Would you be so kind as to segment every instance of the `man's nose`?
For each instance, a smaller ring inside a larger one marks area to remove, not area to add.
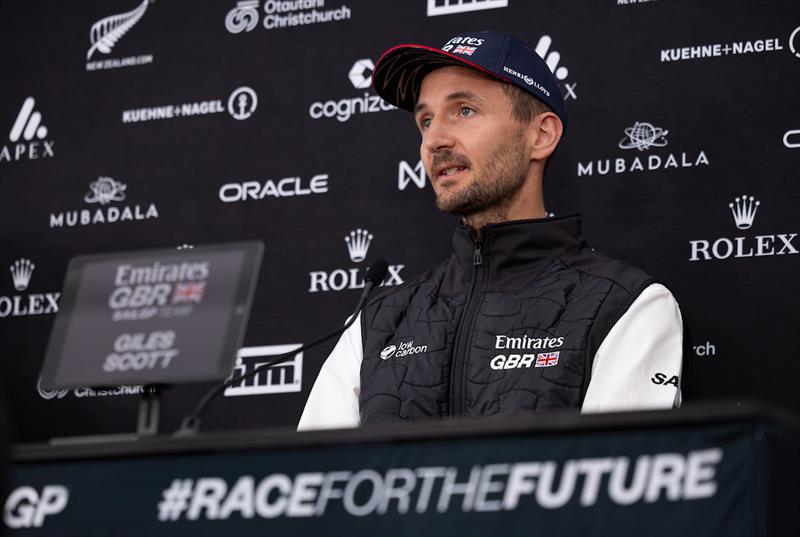
[[[455,139],[452,132],[444,121],[439,121],[433,120],[423,136],[423,145],[426,150],[431,153],[435,153],[443,149],[450,149],[454,147]]]

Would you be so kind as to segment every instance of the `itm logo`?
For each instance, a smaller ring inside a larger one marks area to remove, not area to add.
[[[558,81],[565,81],[569,74],[568,68],[559,65],[561,57],[559,52],[551,50],[552,38],[548,35],[542,35],[535,47],[535,52],[543,59]],[[566,93],[564,96],[564,100],[572,99],[577,101],[578,97],[575,91],[577,83],[571,83],[564,82],[564,89]]]
[[[724,260],[730,258],[742,258],[797,254],[800,253],[794,243],[798,233],[778,233],[780,234],[758,235],[753,237],[741,236],[730,238],[722,237],[712,241],[703,239],[690,241],[690,261]],[[737,229],[744,230],[750,229],[754,224],[758,208],[761,203],[752,196],[744,195],[733,200],[728,206],[732,214],[734,224]]]
[[[310,283],[308,293],[334,291],[341,291],[345,289],[357,289],[365,287],[361,267],[352,267],[348,269],[341,268],[331,271],[319,270],[309,272]],[[353,263],[361,263],[366,257],[374,236],[367,230],[359,228],[349,232],[344,238],[347,248],[348,256]],[[401,274],[405,264],[388,265],[388,276],[381,285],[389,286],[400,285],[404,283]]]
[[[270,367],[251,378],[246,379],[225,389],[224,393],[225,397],[301,392],[303,353],[299,352],[294,355],[293,359]],[[302,344],[287,344],[285,345],[273,345],[253,347],[244,347],[238,350],[235,365],[231,375],[227,380],[239,379],[254,369],[268,362],[275,356],[291,352],[300,348]]]
[[[356,89],[365,89],[371,87],[371,79],[374,68],[374,64],[372,60],[368,58],[356,60],[348,75],[350,81]]]
[[[413,168],[406,160],[399,161],[397,178],[398,180],[398,189],[401,191],[405,190],[409,184],[413,182],[417,187],[421,189],[425,188],[427,181],[427,176],[421,159]]]
[[[427,7],[427,15],[428,17],[483,10],[500,8],[504,8],[508,6],[508,0],[428,0]]]
[[[52,292],[50,293],[33,293],[26,295],[0,296],[0,318],[57,313],[58,309],[58,301],[60,293]],[[14,289],[18,292],[26,291],[30,284],[35,264],[26,258],[21,258],[14,261],[10,266],[10,270]]]
[[[24,101],[9,133],[9,141],[14,145],[3,145],[0,149],[0,162],[7,161],[18,161],[22,159],[34,160],[54,156],[53,148],[54,144],[53,140],[45,140],[48,133],[47,127],[42,124],[42,116],[40,112],[34,110],[35,102],[34,97],[28,96]]]
[[[600,159],[584,162],[577,162],[577,177],[592,176],[596,173],[602,175],[641,171],[653,171],[672,168],[687,168],[710,164],[704,150],[697,152],[687,152],[660,154],[652,154],[630,158],[621,157]],[[655,126],[649,122],[636,121],[633,126],[624,129],[625,137],[620,140],[617,147],[623,150],[635,149],[641,153],[649,151],[654,148],[668,147],[667,137],[669,130]]]
[[[66,508],[69,497],[69,490],[63,485],[53,484],[43,486],[41,493],[35,488],[28,486],[22,486],[15,489],[8,497],[4,505],[3,518],[6,525],[12,529],[39,527],[44,525],[46,517],[60,513]]]

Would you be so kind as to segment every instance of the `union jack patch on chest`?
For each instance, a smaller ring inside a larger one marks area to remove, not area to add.
[[[550,367],[554,366],[558,364],[559,356],[559,352],[551,352],[549,353],[539,353],[536,359],[535,366],[536,368],[543,367]]]

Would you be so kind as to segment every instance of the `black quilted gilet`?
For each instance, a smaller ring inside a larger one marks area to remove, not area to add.
[[[580,409],[590,376],[592,359],[603,339],[635,298],[653,280],[636,268],[600,255],[588,247],[580,234],[580,218],[572,217],[510,222],[482,227],[480,241],[476,241],[471,229],[462,225],[454,232],[452,256],[433,270],[400,287],[381,292],[362,312],[363,359],[361,369],[360,409],[362,424],[392,421],[415,421],[448,417],[508,416],[558,409]]]

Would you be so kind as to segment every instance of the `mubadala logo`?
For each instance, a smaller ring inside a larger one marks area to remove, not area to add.
[[[299,352],[294,355],[293,359],[270,367],[250,378],[244,380],[225,389],[224,393],[225,397],[234,396],[242,396],[300,392],[302,380],[303,352]],[[268,362],[276,356],[290,352],[300,348],[302,344],[287,344],[285,345],[273,345],[253,347],[244,347],[238,350],[235,365],[231,375],[227,380],[240,379],[254,369]]]
[[[660,63],[694,60],[737,55],[770,53],[784,50],[783,39],[779,37],[760,38],[722,43],[715,43],[664,49],[660,50]],[[800,26],[792,31],[788,38],[789,49],[793,56],[800,58]]]
[[[32,160],[54,156],[54,141],[45,139],[48,133],[47,127],[42,124],[42,114],[38,111],[34,110],[35,100],[32,96],[27,96],[20,109],[9,133],[9,140],[12,145],[4,145],[0,147],[0,163],[23,160],[23,159]]]
[[[346,122],[357,114],[374,113],[378,112],[396,110],[397,108],[382,99],[378,95],[365,91],[362,96],[315,102],[310,105],[309,114],[312,119],[333,118],[340,122]],[[371,76],[374,63],[370,58],[364,58],[356,61],[348,72],[348,78],[351,84],[357,89],[369,88],[371,84]]]
[[[329,272],[322,270],[313,271],[309,272],[310,283],[308,293],[334,291],[341,291],[345,289],[358,289],[364,287],[363,270],[359,267],[354,267],[347,269],[337,269]],[[366,257],[374,236],[369,231],[360,228],[350,231],[344,238],[350,260],[354,263],[361,263]],[[406,265],[389,265],[387,278],[380,284],[387,286],[400,285],[404,283],[401,272]]]
[[[25,295],[0,296],[0,318],[57,313],[58,309],[58,301],[60,297],[60,292],[47,292],[45,293],[32,293]],[[14,289],[19,292],[27,290],[30,284],[36,266],[30,259],[21,258],[14,261],[10,266],[10,270]]]
[[[799,252],[794,242],[798,235],[797,233],[778,233],[780,234],[758,235],[753,237],[741,236],[729,238],[724,237],[713,240],[690,240],[690,261],[724,260],[730,258],[743,258],[798,254]],[[736,228],[742,230],[747,230],[753,226],[758,209],[761,203],[752,196],[743,195],[734,199],[729,205]]]
[[[380,356],[381,360],[387,360],[394,357],[396,358],[427,352],[427,345],[414,345],[414,340],[406,342],[402,342],[398,345],[390,345],[386,347],[381,351]]]
[[[130,221],[138,221],[158,218],[159,214],[156,205],[152,203],[140,205],[126,205],[121,207],[109,204],[126,199],[126,185],[109,177],[102,176],[90,183],[88,192],[84,196],[84,201],[88,204],[98,203],[100,207],[93,209],[84,209],[58,212],[50,214],[50,228],[63,227],[69,227]]]
[[[201,115],[210,115],[227,112],[236,120],[245,120],[252,116],[257,107],[258,101],[256,92],[251,87],[243,86],[234,90],[227,99],[227,107],[224,98],[153,107],[124,110],[122,114],[122,123],[136,123],[149,121],[175,119],[182,117],[189,117]]]
[[[94,71],[149,64],[153,62],[153,55],[149,54],[107,59],[100,61],[89,61],[96,52],[103,54],[110,54],[113,48],[122,37],[137,24],[144,15],[148,7],[154,0],[143,0],[140,4],[130,11],[124,13],[112,15],[99,20],[92,25],[90,31],[90,47],[87,52],[86,71]]]
[[[508,6],[508,0],[428,0],[427,5],[427,15],[428,17],[445,15],[491,9],[504,8]]]
[[[318,174],[305,181],[300,177],[287,177],[275,180],[269,179],[262,182],[256,181],[247,181],[240,183],[228,183],[221,186],[219,192],[220,201],[227,203],[251,200],[261,200],[268,197],[275,198],[295,197],[302,196],[324,194],[328,192],[329,174]]]
[[[599,175],[618,174],[641,171],[654,171],[673,168],[687,168],[710,164],[704,149],[696,152],[687,152],[660,154],[651,154],[644,156],[607,158],[577,163],[577,177]],[[618,144],[618,148],[625,150],[635,149],[638,153],[648,151],[654,148],[662,148],[668,145],[667,135],[669,131],[660,127],[656,127],[652,123],[636,121],[634,125],[624,130],[625,136]]]
[[[416,165],[413,166],[406,161],[401,160],[398,165],[398,172],[397,176],[398,180],[398,189],[401,191],[405,190],[410,183],[414,183],[417,187],[421,189],[425,188],[427,181],[427,176],[422,161],[418,161]]]
[[[325,0],[265,0],[263,8],[264,13],[263,26],[266,30],[349,20],[352,15],[351,10],[345,5],[330,9],[325,9]],[[227,31],[234,34],[251,31],[257,27],[259,22],[259,0],[245,0],[237,2],[236,6],[227,13],[225,20],[225,26]]]

